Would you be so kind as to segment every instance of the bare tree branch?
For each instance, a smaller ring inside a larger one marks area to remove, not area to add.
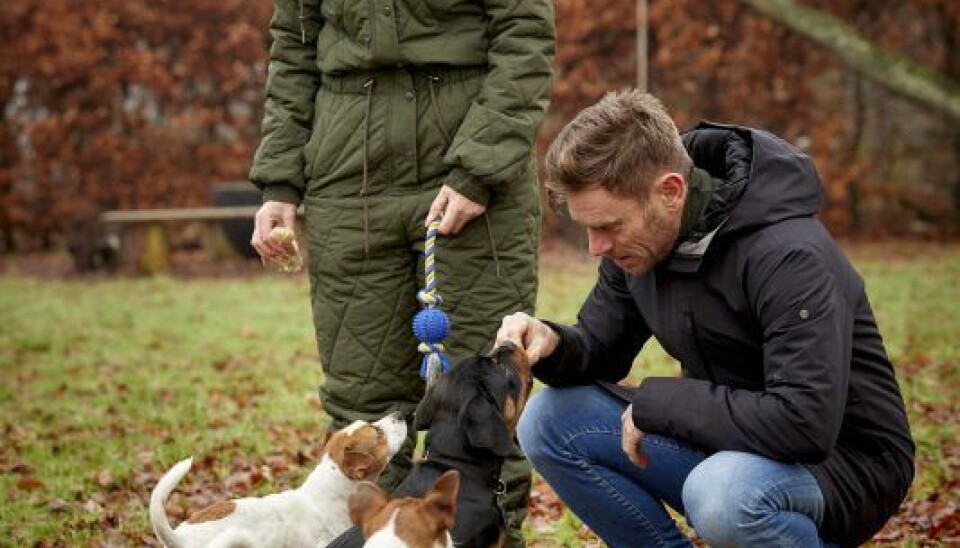
[[[803,6],[792,0],[741,0],[764,16],[833,51],[850,67],[891,91],[944,114],[960,123],[960,85],[942,74],[904,55],[884,49],[865,38],[853,28],[839,19],[820,10]]]

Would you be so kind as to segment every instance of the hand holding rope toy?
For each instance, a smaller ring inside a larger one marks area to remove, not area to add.
[[[449,332],[450,324],[448,317],[439,307],[443,300],[437,289],[435,257],[435,246],[440,220],[434,220],[429,224],[426,235],[424,264],[425,286],[416,296],[424,308],[413,317],[413,332],[420,342],[418,349],[424,356],[419,373],[429,388],[438,380],[441,374],[448,372],[452,367],[445,353],[443,342]]]

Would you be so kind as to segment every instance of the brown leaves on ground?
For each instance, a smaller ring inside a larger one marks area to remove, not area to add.
[[[924,469],[936,467],[946,478],[940,482],[920,501],[908,496],[899,511],[873,539],[873,544],[901,546],[911,540],[922,546],[960,546],[960,439],[944,439],[939,449],[931,455],[919,454],[916,464],[918,477]],[[960,404],[951,402],[942,404],[914,403],[911,407],[912,426],[916,430],[918,425],[927,422],[946,424],[958,424],[960,420]],[[920,489],[915,480],[914,489]]]
[[[241,452],[239,443],[228,443],[195,458],[192,468],[165,505],[169,519],[174,526],[196,512],[218,501],[277,492],[297,486],[320,460],[322,453],[323,432],[321,428],[299,430],[275,425],[267,428],[274,451],[266,455],[251,455]],[[84,490],[68,501],[62,498],[37,499],[49,512],[62,515],[64,526],[57,536],[37,543],[35,547],[63,547],[75,545],[74,536],[85,529],[101,540],[98,546],[158,546],[145,520],[151,491],[172,462],[159,463],[151,449],[143,447],[135,452],[134,472],[121,474],[106,469],[90,471]],[[0,473],[19,476],[15,489],[5,496],[17,498],[29,493],[41,494],[45,486],[35,475],[35,467],[25,462],[7,463],[0,461]]]
[[[191,470],[169,499],[166,508],[171,523],[176,524],[189,518],[191,514],[218,501],[251,495],[275,492],[297,486],[322,456],[322,432],[272,426],[267,429],[275,451],[263,456],[242,454],[235,444],[227,444],[196,458]],[[97,531],[103,546],[158,545],[149,533],[149,526],[133,529],[124,524],[137,523],[146,513],[150,492],[165,471],[149,448],[141,448],[136,454],[136,468],[133,473],[117,477],[109,470],[92,471],[88,479],[89,491],[69,500],[54,498],[41,502],[49,512],[62,515],[65,523],[64,532],[80,529]],[[956,471],[960,468],[960,441],[955,440],[943,447],[943,457],[951,478],[943,482],[925,500],[906,501],[900,511],[872,541],[874,546],[901,545],[910,540],[921,546],[957,545],[960,541],[960,484]],[[558,545],[550,540],[563,515],[565,506],[550,486],[538,476],[531,491],[528,522],[537,537],[530,542],[531,547],[545,548]],[[6,496],[13,497],[42,490],[45,486],[35,475],[35,468],[27,462],[0,463],[0,473],[19,476],[15,490]],[[580,546],[603,546],[600,540],[585,526],[576,532]],[[39,542],[36,547],[57,547],[70,545],[65,536]],[[935,412],[942,415],[944,409],[938,408]],[[917,466],[931,465],[920,461]]]

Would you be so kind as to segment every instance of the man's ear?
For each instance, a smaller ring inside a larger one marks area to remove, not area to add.
[[[366,517],[377,513],[390,500],[385,492],[372,482],[363,482],[358,485],[356,491],[348,498],[348,507],[350,518],[352,523],[362,528]]]
[[[656,180],[654,188],[655,195],[660,199],[664,207],[669,211],[682,211],[684,206],[688,187],[686,180],[681,174],[674,172],[669,172],[664,174]]]
[[[478,449],[486,449],[499,457],[505,457],[509,455],[511,448],[511,437],[507,426],[500,411],[488,399],[478,395],[462,409],[459,419],[459,423],[469,445]]]

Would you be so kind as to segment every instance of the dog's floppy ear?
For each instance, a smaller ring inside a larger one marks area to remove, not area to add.
[[[343,461],[341,467],[344,474],[351,479],[356,480],[361,480],[369,478],[379,471],[376,460],[373,456],[365,452],[352,450],[351,448],[347,448],[344,452]]]
[[[389,502],[389,498],[386,493],[375,484],[371,482],[363,482],[358,485],[356,491],[348,498],[348,507],[350,518],[352,523],[362,528],[366,517],[375,514]]]
[[[427,390],[424,396],[419,404],[415,413],[414,427],[416,431],[428,430],[436,414],[439,400],[435,395],[440,383]]]
[[[510,433],[501,413],[496,407],[494,403],[487,398],[478,394],[461,410],[460,425],[470,446],[479,449],[486,449],[499,457],[505,457],[509,455],[512,441]]]

